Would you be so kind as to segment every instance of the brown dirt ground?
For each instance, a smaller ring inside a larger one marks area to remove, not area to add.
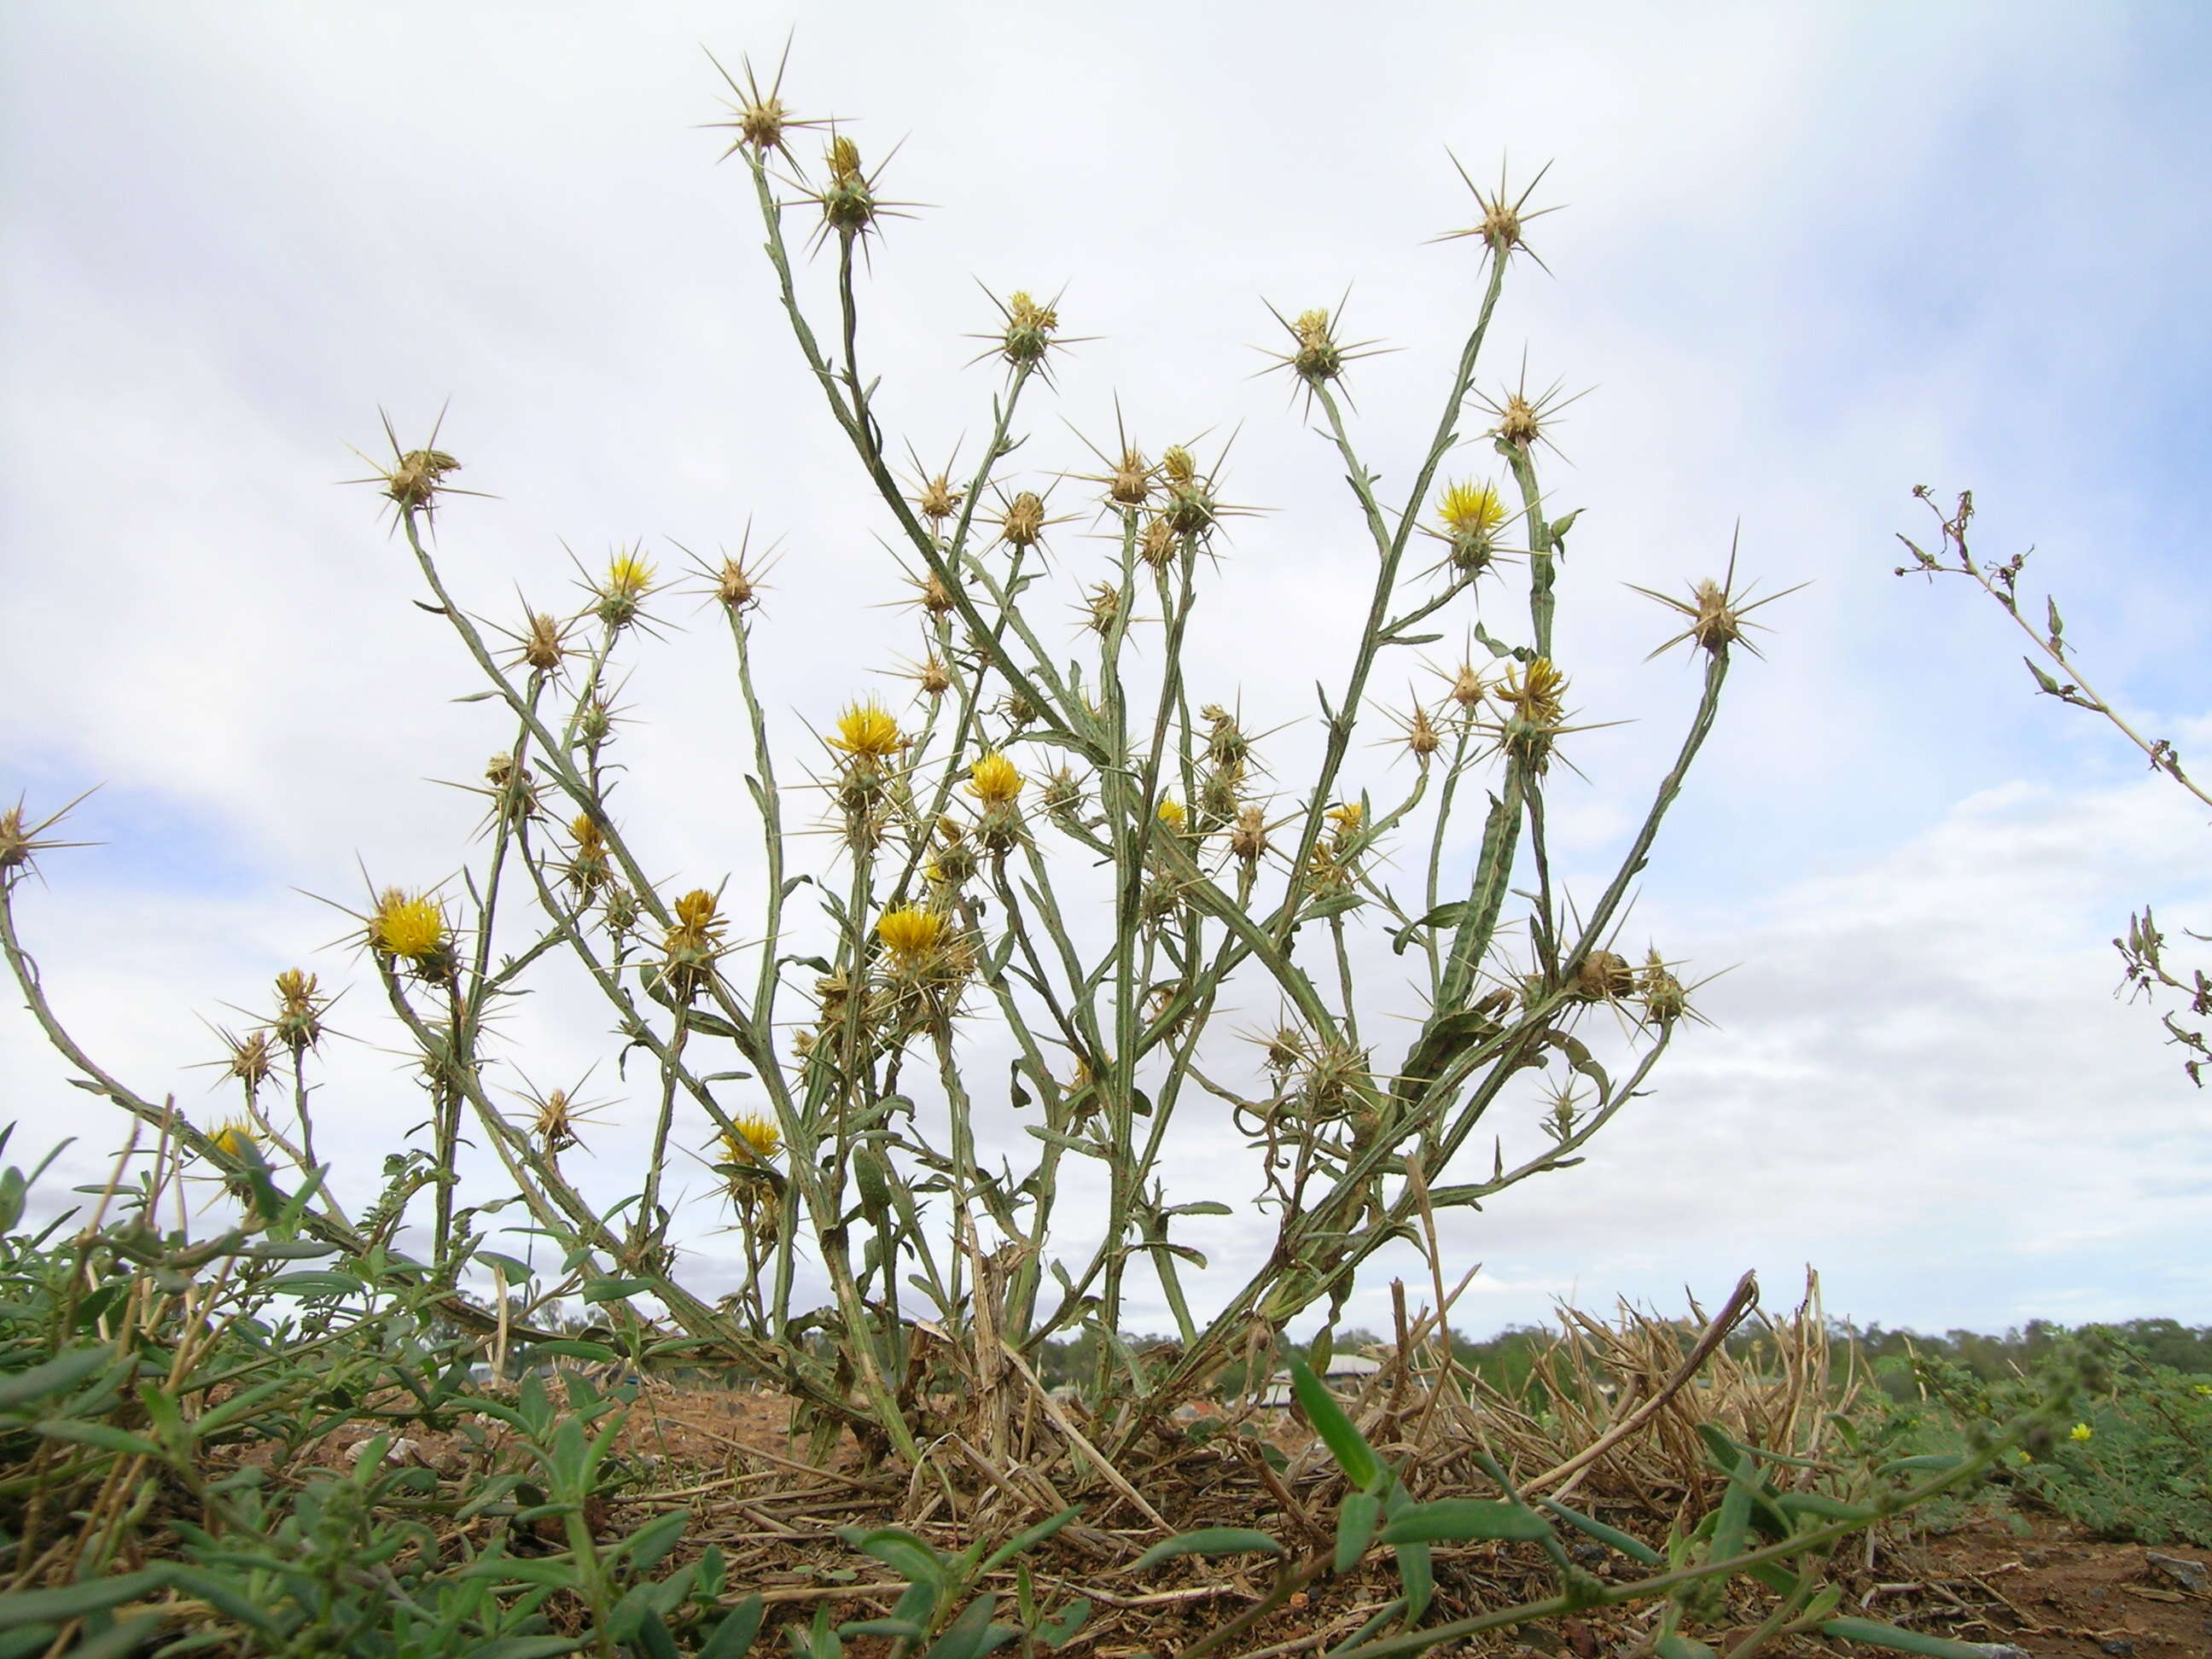
[[[908,1483],[890,1484],[845,1440],[817,1469],[787,1439],[787,1402],[775,1395],[652,1386],[641,1393],[621,1446],[638,1473],[634,1487],[594,1521],[624,1533],[658,1510],[688,1504],[696,1516],[692,1539],[718,1543],[730,1561],[729,1592],[763,1591],[778,1622],[810,1617],[826,1601],[840,1620],[888,1613],[892,1594],[867,1589],[890,1576],[836,1538],[837,1527],[892,1520]],[[1980,1519],[1948,1532],[1889,1539],[1850,1571],[1844,1611],[1967,1642],[2012,1644],[2034,1659],[2201,1659],[2212,1655],[2212,1594],[2150,1559],[2155,1554],[2212,1569],[2212,1553],[2178,1546],[2157,1550],[2095,1540],[2058,1516],[2031,1516],[2026,1536],[1997,1520]],[[1083,1634],[1064,1650],[1079,1659],[1168,1656],[1264,1594],[1265,1567],[1182,1560],[1137,1581],[1118,1580],[1111,1567],[1129,1551],[1100,1547],[1155,1535],[1125,1509],[1100,1516],[1097,1529],[1036,1561],[1039,1597],[1048,1609],[1073,1594],[1089,1594],[1097,1607]],[[1387,1569],[1328,1583],[1244,1636],[1237,1652],[1312,1653],[1340,1640],[1395,1593]],[[1542,1560],[1508,1545],[1437,1551],[1437,1620],[1552,1593]],[[1604,1659],[1638,1633],[1630,1618],[1605,1613],[1442,1651]],[[1208,1514],[1203,1492],[1168,1510],[1175,1525],[1283,1524],[1279,1516]],[[453,1462],[453,1449],[433,1440],[403,1453],[434,1466]],[[1626,1565],[1590,1546],[1589,1565],[1602,1576],[1618,1576]],[[941,1548],[963,1545],[956,1526],[922,1525]],[[1848,1644],[1803,1641],[1799,1654],[1870,1652]],[[1285,1421],[1276,1437],[1288,1444],[1305,1431]],[[847,1651],[864,1659],[871,1644],[854,1641]],[[1725,1650],[1726,1636],[1701,1632]]]

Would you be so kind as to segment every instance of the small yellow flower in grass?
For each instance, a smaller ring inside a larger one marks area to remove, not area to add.
[[[747,1115],[732,1119],[732,1132],[725,1131],[720,1138],[725,1164],[763,1164],[773,1158],[781,1149],[781,1133],[776,1122],[763,1115]]]
[[[2087,1443],[2094,1437],[2094,1431],[2093,1427],[2085,1422],[2077,1422],[2069,1431],[2069,1439],[2075,1443]]]
[[[1157,809],[1157,817],[1159,823],[1171,832],[1181,833],[1185,826],[1188,816],[1185,805],[1172,797],[1167,797],[1161,799]]]
[[[941,913],[910,904],[889,909],[878,920],[877,937],[897,964],[909,965],[932,954],[944,941],[947,930],[947,918]]]
[[[896,754],[904,743],[895,718],[872,696],[848,705],[837,720],[835,732],[827,740],[831,747],[854,756],[880,759]]]
[[[1498,531],[1507,517],[1506,510],[1492,484],[1459,481],[1448,486],[1439,503],[1439,515],[1446,529],[1455,536],[1486,536]]]
[[[368,925],[366,939],[374,951],[422,966],[432,963],[449,951],[450,931],[442,907],[427,894],[410,895],[396,887],[385,890]]]
[[[252,1161],[259,1158],[258,1139],[252,1126],[243,1119],[227,1119],[209,1138],[215,1148],[228,1157],[243,1161]]]
[[[999,805],[1012,803],[1020,793],[1025,781],[1014,763],[1001,752],[994,751],[978,759],[972,766],[969,790],[987,805]]]

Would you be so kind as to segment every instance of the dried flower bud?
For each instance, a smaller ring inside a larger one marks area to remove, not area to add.
[[[1060,323],[1054,307],[1038,304],[1025,290],[1012,293],[1003,308],[1006,320],[1002,349],[1006,361],[1018,367],[1034,365],[1046,356]]]
[[[1046,522],[1044,503],[1035,492],[1024,491],[1016,495],[1007,506],[1000,520],[1000,538],[1016,550],[1028,549],[1041,540]]]

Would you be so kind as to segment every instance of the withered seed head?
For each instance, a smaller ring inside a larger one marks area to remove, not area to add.
[[[1042,498],[1033,492],[1024,491],[1018,493],[1006,507],[1000,521],[1000,538],[1009,545],[1019,550],[1035,545],[1042,538],[1045,524],[1045,509]]]

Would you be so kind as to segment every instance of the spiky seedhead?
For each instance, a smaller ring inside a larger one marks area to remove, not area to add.
[[[738,614],[757,605],[762,586],[755,571],[749,568],[742,557],[726,556],[714,577],[714,597],[729,613]]]
[[[735,135],[723,158],[748,149],[757,163],[772,153],[790,154],[786,143],[791,131],[820,125],[818,122],[795,118],[781,98],[781,83],[788,56],[788,44],[767,89],[762,88],[749,58],[740,59],[744,79],[743,86],[708,52],[709,58],[735,96],[725,103],[733,118],[709,125],[734,131]]]
[[[1122,612],[1122,596],[1120,589],[1115,583],[1102,581],[1093,585],[1087,590],[1084,607],[1086,627],[1103,637],[1111,631]]]
[[[1601,949],[1590,953],[1577,968],[1569,996],[1580,1002],[1617,1001],[1633,994],[1636,989],[1636,977],[1626,958],[1613,951]]]
[[[1083,805],[1084,793],[1079,781],[1072,770],[1063,766],[1044,779],[1041,787],[1041,800],[1046,811],[1055,817],[1068,816],[1079,811]]]
[[[1125,447],[1106,479],[1108,500],[1115,505],[1130,508],[1141,508],[1149,501],[1153,489],[1153,467],[1139,448]]]
[[[1687,1011],[1687,992],[1678,977],[1673,974],[1656,946],[1650,949],[1635,988],[1644,1000],[1645,1022],[1665,1028],[1680,1019]]]
[[[1154,571],[1164,571],[1173,562],[1178,545],[1176,531],[1165,514],[1157,514],[1147,520],[1139,536],[1138,548],[1139,557]]]
[[[1254,865],[1269,848],[1267,828],[1261,807],[1257,803],[1246,803],[1239,807],[1229,839],[1231,854],[1247,866]]]
[[[1462,712],[1470,714],[1479,707],[1490,690],[1488,684],[1469,661],[1463,659],[1449,676],[1449,698]]]
[[[1442,738],[1425,708],[1416,702],[1410,714],[1403,720],[1407,748],[1425,766],[1442,745]]]
[[[951,690],[953,683],[949,669],[943,660],[933,653],[914,670],[911,675],[922,692],[934,700],[941,697]]]
[[[1758,599],[1750,599],[1751,588],[1740,594],[1735,591],[1737,547],[1733,542],[1727,572],[1722,581],[1703,579],[1693,584],[1687,600],[1631,583],[1631,589],[1658,602],[1687,620],[1689,625],[1648,653],[1646,660],[1657,657],[1677,644],[1690,641],[1716,658],[1723,655],[1732,645],[1741,643],[1755,655],[1763,655],[1746,636],[1746,629],[1765,629],[1765,623],[1747,621],[1750,612],[1800,590],[1805,583]]]
[[[432,447],[405,452],[384,475],[385,495],[404,512],[430,512],[444,477],[461,469],[461,464],[449,453]]]
[[[945,521],[957,514],[964,497],[964,491],[952,484],[946,472],[941,471],[924,479],[914,501],[915,507],[939,530]]]
[[[1018,550],[1032,547],[1041,540],[1047,523],[1044,502],[1036,492],[1021,491],[1006,504],[1000,520],[1000,540]]]
[[[320,1018],[329,1006],[329,999],[319,994],[317,975],[293,967],[279,972],[273,983],[279,1007],[270,1028],[279,1042],[295,1055],[318,1046],[324,1030]]]
[[[1480,237],[1489,257],[1501,263],[1516,252],[1525,252],[1540,266],[1544,264],[1525,243],[1525,228],[1530,221],[1556,209],[1528,210],[1528,203],[1550,166],[1540,169],[1518,196],[1510,193],[1503,164],[1497,189],[1489,192],[1476,185],[1454,157],[1454,166],[1474,198],[1481,216],[1474,226],[1446,233],[1437,240]]]
[[[258,1028],[240,1036],[226,1030],[217,1031],[226,1051],[221,1064],[228,1078],[241,1084],[250,1098],[267,1080],[272,1069],[273,1054],[270,1031]]]
[[[568,623],[543,611],[528,613],[516,659],[536,673],[550,677],[560,672],[568,654],[567,640]]]

